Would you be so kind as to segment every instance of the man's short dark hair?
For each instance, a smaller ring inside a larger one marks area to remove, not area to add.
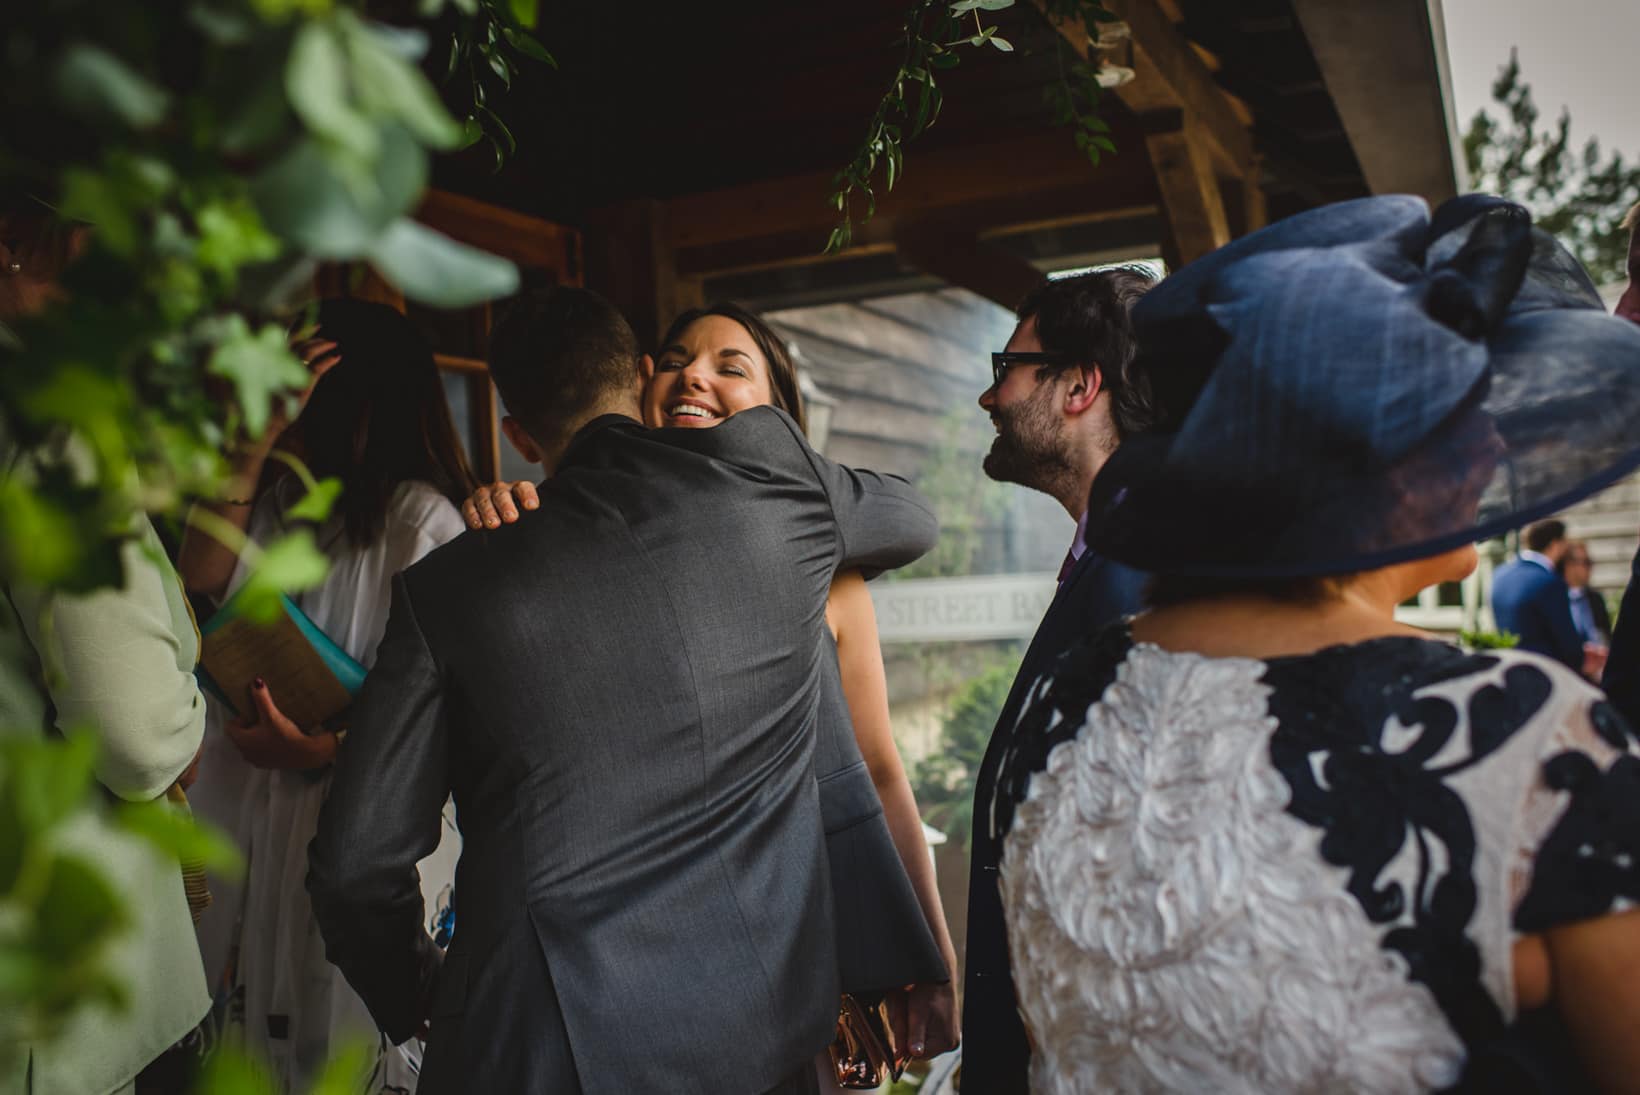
[[[1077,275],[1046,280],[1025,297],[1016,312],[1021,322],[1035,317],[1038,337],[1045,352],[1070,356],[1077,364],[1092,363],[1100,367],[1102,382],[1112,397],[1112,415],[1118,435],[1124,438],[1151,426],[1155,414],[1149,384],[1132,369],[1136,343],[1129,313],[1134,303],[1156,282],[1153,274],[1139,266],[1118,266]]]
[[[597,293],[581,288],[553,287],[529,292],[516,300],[492,333],[489,358],[490,372],[507,410],[539,444],[553,445],[565,440],[571,426],[608,394],[636,386],[639,352],[636,336],[619,310]]]
[[[1556,542],[1566,538],[1567,528],[1563,521],[1556,519],[1551,519],[1531,524],[1524,533],[1524,541],[1529,550],[1541,553]]]

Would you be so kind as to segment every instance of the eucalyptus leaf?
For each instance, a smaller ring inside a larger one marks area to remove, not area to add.
[[[366,116],[354,108],[350,96],[347,52],[336,26],[328,22],[307,22],[298,29],[287,64],[284,85],[291,107],[311,132],[351,151],[354,155],[367,160],[375,156],[378,144],[377,130]],[[360,73],[360,83],[366,83],[372,77]]]
[[[273,233],[322,259],[350,259],[364,254],[387,226],[414,205],[426,188],[428,166],[426,153],[402,126],[386,125],[379,130],[380,155],[375,166],[374,185],[361,194],[345,180],[328,150],[312,139],[302,139],[252,181],[251,194],[266,225]]]
[[[65,52],[56,72],[56,91],[65,108],[83,119],[93,121],[114,121],[136,130],[151,128],[163,120],[169,106],[169,98],[165,92],[114,55],[97,46],[81,43],[70,46]]]
[[[397,118],[423,143],[433,148],[447,149],[456,147],[461,137],[460,127],[450,116],[435,92],[419,69],[387,47],[374,29],[361,23],[348,23],[345,32],[347,57],[351,60],[355,82],[362,102],[377,118]]]
[[[517,269],[511,262],[461,243],[406,218],[399,219],[382,236],[367,256],[379,272],[408,296],[423,303],[446,308],[463,308],[516,293],[520,281]]]
[[[997,50],[1005,52],[1012,52],[1014,49],[1013,45],[1006,39],[998,35],[993,34],[988,40]]]

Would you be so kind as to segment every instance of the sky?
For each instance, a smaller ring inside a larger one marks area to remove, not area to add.
[[[1441,0],[1446,32],[1455,110],[1461,133],[1476,110],[1491,103],[1491,83],[1513,46],[1518,47],[1523,78],[1531,87],[1543,124],[1553,124],[1563,104],[1571,109],[1573,146],[1579,149],[1588,136],[1599,137],[1603,150],[1615,147],[1631,162],[1640,157],[1640,0]]]

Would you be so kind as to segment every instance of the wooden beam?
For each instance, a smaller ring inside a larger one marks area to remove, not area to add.
[[[1134,79],[1116,88],[1116,94],[1135,114],[1142,115],[1155,111],[1181,110],[1198,123],[1206,146],[1225,173],[1239,177],[1254,157],[1252,138],[1229,96],[1217,84],[1201,58],[1171,22],[1156,0],[1109,0],[1103,5],[1129,26]],[[1085,58],[1091,48],[1085,26],[1078,20],[1059,20],[1048,17],[1055,29]],[[1039,8],[1045,10],[1043,0],[1034,0]]]
[[[645,198],[597,209],[589,215],[587,233],[588,284],[610,299],[620,309],[632,325],[642,347],[652,349],[674,317],[686,308],[697,307],[704,303],[701,278],[680,273],[670,235],[666,204]]]
[[[415,214],[415,219],[459,241],[511,260],[519,265],[552,271],[556,284],[581,284],[583,268],[580,233],[574,229],[463,196],[439,190],[428,190]]]
[[[1115,136],[1120,152],[1094,169],[1063,129],[976,145],[908,152],[904,177],[893,192],[880,197],[874,218],[856,226],[854,245],[842,258],[884,252],[895,245],[896,223],[942,217],[957,219],[973,232],[1002,233],[1034,222],[1095,220],[1109,210],[1157,205],[1157,187],[1146,158],[1139,151],[1144,135],[1130,126]],[[832,174],[814,173],[671,199],[666,211],[680,275],[703,276],[823,261],[821,248],[836,219],[836,212],[825,200]]]
[[[1012,311],[1028,293],[1043,280],[1043,274],[1027,260],[980,241],[972,229],[946,221],[936,220],[918,223],[902,221],[897,227],[896,244],[899,254],[913,266],[950,284],[967,289]]]
[[[1180,262],[1187,263],[1228,242],[1231,237],[1224,203],[1205,143],[1194,125],[1179,119],[1182,124],[1146,136],[1146,144],[1162,195],[1162,206]]]

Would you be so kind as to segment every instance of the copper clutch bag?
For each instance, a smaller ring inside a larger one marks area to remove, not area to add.
[[[829,1049],[837,1083],[841,1088],[871,1090],[880,1086],[885,1079],[899,1080],[909,1060],[896,1045],[888,1015],[887,995],[880,993],[862,994],[844,993],[841,998],[835,1038]]]

